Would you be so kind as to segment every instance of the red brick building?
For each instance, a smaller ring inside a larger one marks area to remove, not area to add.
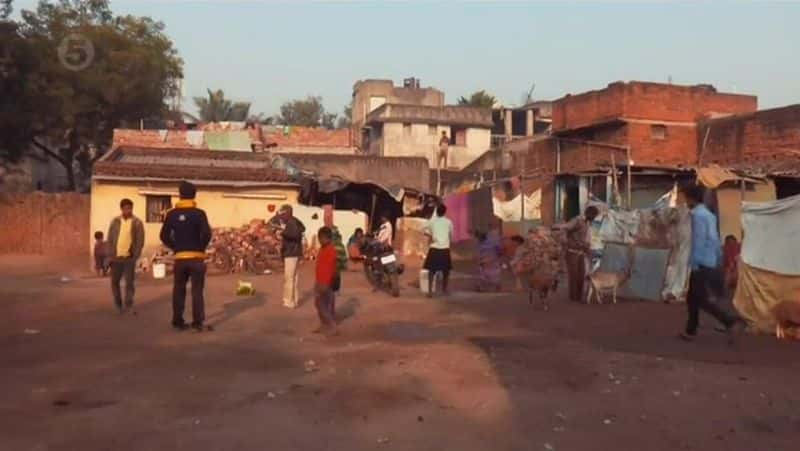
[[[705,120],[700,123],[698,128],[699,144],[698,159],[700,165],[715,164],[742,170],[752,174],[768,176],[775,181],[777,198],[782,198],[800,193],[800,128],[800,105],[792,105],[784,107]]]
[[[630,159],[635,179],[631,187],[632,206],[636,207],[648,205],[666,191],[675,179],[684,176],[681,169],[696,166],[700,139],[698,135],[699,123],[710,118],[757,111],[756,96],[720,93],[711,85],[684,86],[641,82],[615,82],[603,89],[564,97],[555,101],[552,108],[552,130],[550,139],[535,142],[517,165],[526,180],[526,190],[542,188],[542,219],[548,223],[568,218],[578,213],[590,195],[606,200],[612,186],[608,172],[612,164],[620,168],[622,175]],[[621,193],[626,193],[626,177],[620,177],[618,183]]]

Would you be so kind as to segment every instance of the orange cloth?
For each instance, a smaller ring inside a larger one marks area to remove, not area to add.
[[[316,283],[328,287],[332,286],[337,269],[337,253],[335,248],[331,243],[321,248],[317,256],[316,271]]]

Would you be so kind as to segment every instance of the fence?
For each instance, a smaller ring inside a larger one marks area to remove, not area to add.
[[[90,196],[74,193],[37,193],[0,194],[0,254],[16,253],[20,254],[69,255],[82,255],[88,253],[90,237]]]

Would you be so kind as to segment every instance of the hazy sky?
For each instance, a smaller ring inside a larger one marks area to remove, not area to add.
[[[111,0],[114,12],[147,15],[162,21],[185,61],[185,109],[194,111],[190,97],[204,94],[206,88],[222,88],[231,99],[253,101],[252,111],[276,114],[282,102],[310,94],[323,96],[327,109],[338,112],[350,100],[353,82],[365,78],[392,78],[399,84],[404,77],[417,76],[424,85],[443,89],[448,103],[477,89],[487,89],[506,104],[515,104],[535,82],[534,98],[548,99],[601,87],[618,80],[672,81],[677,84],[711,83],[723,91],[758,94],[761,109],[800,102],[800,3],[750,3],[727,1],[693,3],[619,2],[500,3],[478,2],[462,3],[417,1],[326,3],[257,1]],[[16,9],[33,7],[37,0],[16,0]]]

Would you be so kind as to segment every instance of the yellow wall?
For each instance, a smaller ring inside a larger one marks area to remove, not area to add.
[[[322,208],[298,205],[298,188],[291,187],[259,188],[233,188],[198,186],[197,201],[198,207],[206,211],[211,227],[239,227],[254,219],[269,219],[275,214],[268,211],[268,204],[275,204],[275,212],[283,204],[293,205],[295,216],[305,224],[307,230],[306,236],[310,244],[317,231],[323,224]],[[94,181],[92,185],[91,202],[91,234],[99,230],[106,233],[111,220],[119,214],[119,203],[122,198],[130,198],[134,203],[134,214],[145,223],[145,246],[144,255],[149,256],[160,245],[159,234],[162,223],[146,223],[146,193],[171,193],[173,205],[177,202],[177,184],[169,183],[127,183]],[[334,222],[346,241],[357,227],[366,228],[367,216],[364,212],[343,211],[337,210],[334,214]],[[238,195],[267,195],[275,199],[234,197]]]
[[[235,188],[198,186],[197,201],[198,207],[205,210],[212,227],[239,227],[254,218],[265,218],[273,216],[267,212],[267,204],[276,204],[276,209],[285,203],[296,204],[298,197],[298,189],[293,187],[257,188]],[[177,183],[130,183],[93,181],[91,199],[91,234],[99,230],[106,233],[111,220],[119,214],[119,203],[122,198],[130,198],[134,203],[134,214],[145,223],[145,254],[151,253],[160,243],[159,236],[161,223],[146,223],[146,192],[171,194],[173,205],[177,202]],[[228,197],[227,196],[244,195],[267,195],[274,196],[275,200],[261,198],[251,199]]]
[[[742,199],[741,192],[741,188],[737,186],[726,185],[717,189],[717,199],[720,223],[720,237],[723,241],[726,236],[732,235],[740,241],[742,232],[741,223],[741,205]],[[751,202],[761,202],[772,201],[776,199],[776,192],[774,182],[770,180],[766,183],[758,183],[753,185],[754,190],[745,190],[744,201]]]

